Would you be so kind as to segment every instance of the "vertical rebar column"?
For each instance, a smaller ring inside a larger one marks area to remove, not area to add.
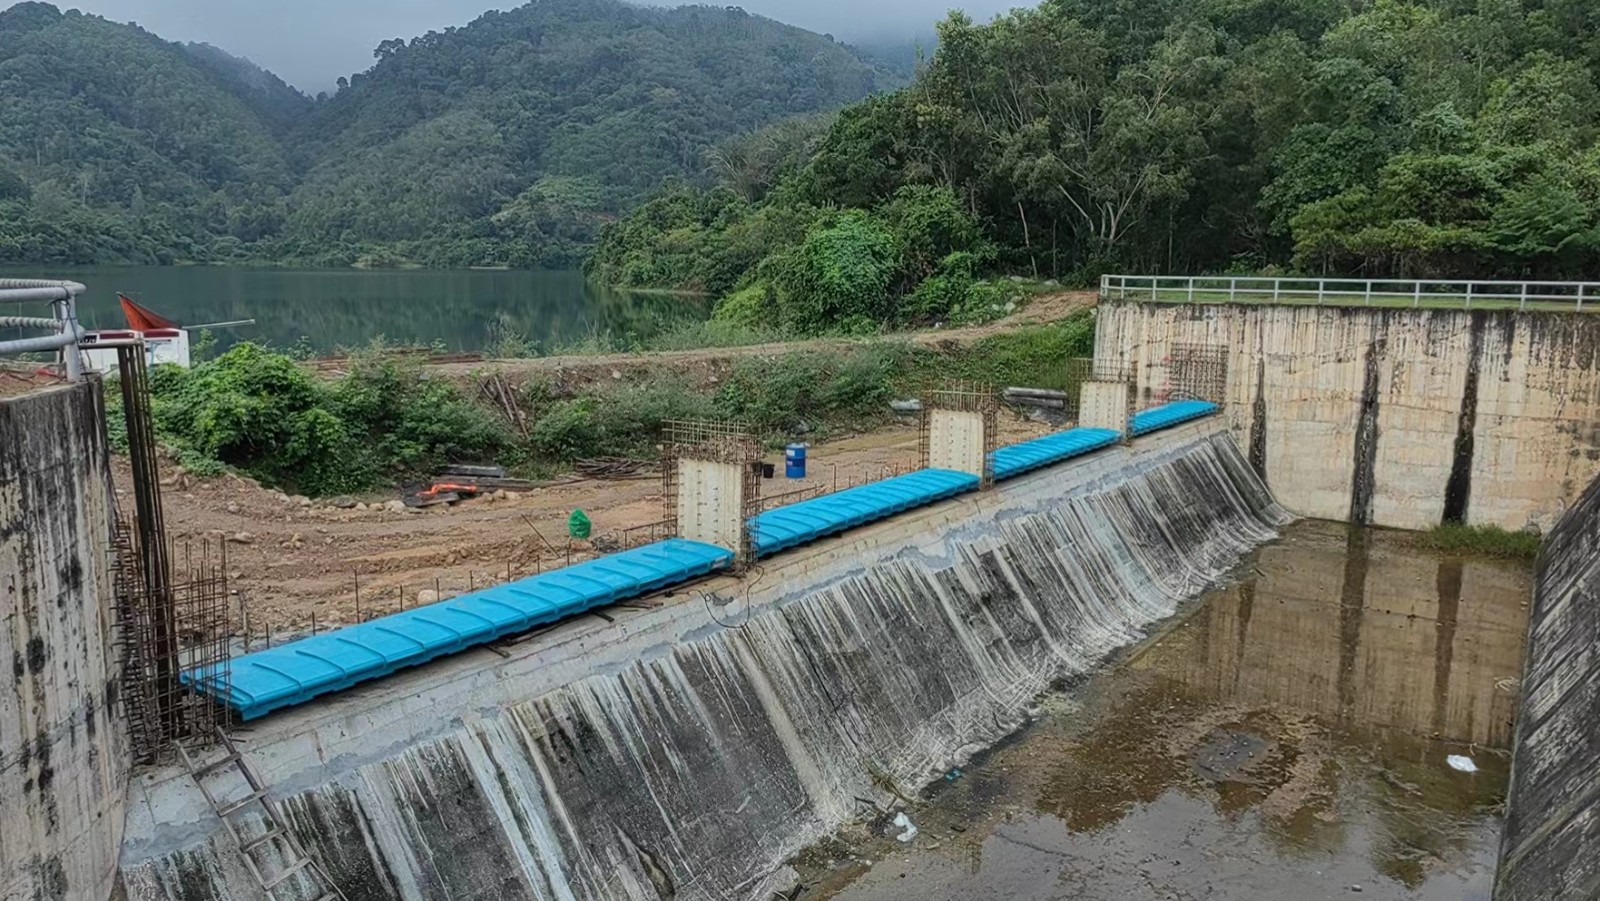
[[[169,737],[180,734],[178,703],[178,645],[174,619],[174,601],[171,588],[170,567],[160,492],[157,444],[150,412],[145,351],[142,341],[118,347],[118,364],[135,500],[134,540],[142,586],[143,609],[136,615],[141,625],[133,639],[140,646],[132,649],[149,664],[150,696],[161,732]]]

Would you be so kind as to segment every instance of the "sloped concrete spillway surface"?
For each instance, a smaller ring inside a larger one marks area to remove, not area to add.
[[[1595,481],[1549,535],[1538,562],[1510,788],[1495,892],[1496,901],[1534,901],[1538,899],[1592,899],[1600,897],[1600,712],[1600,481]]]
[[[890,799],[889,789],[908,792],[1014,730],[1039,692],[1057,677],[1084,672],[1217,579],[1284,519],[1231,439],[1203,421],[1004,485],[992,492],[949,501],[771,559],[741,582],[726,578],[657,609],[620,611],[615,624],[576,620],[512,651],[511,659],[471,652],[260,721],[248,749],[299,834],[352,899],[767,899],[786,858],[862,812],[858,798]],[[159,771],[134,791],[122,866],[128,896],[137,899],[259,899],[234,850],[185,773]]]

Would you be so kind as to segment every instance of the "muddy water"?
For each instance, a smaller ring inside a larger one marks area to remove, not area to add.
[[[1239,568],[1234,585],[1211,593],[1186,616],[1102,674],[1045,699],[1038,721],[1022,735],[929,790],[909,814],[920,830],[911,843],[898,843],[886,816],[813,849],[796,864],[806,885],[799,897],[863,901],[1107,899],[1489,899],[1507,771],[1511,724],[1531,583],[1526,566],[1446,558],[1417,549],[1406,535],[1309,522],[1296,524]],[[1473,759],[1477,773],[1456,773],[1445,761],[1453,753]]]

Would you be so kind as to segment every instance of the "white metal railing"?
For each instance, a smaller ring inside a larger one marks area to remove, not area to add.
[[[1204,276],[1199,277],[1106,275],[1101,279],[1101,300],[1136,300],[1172,303],[1272,303],[1344,306],[1506,308],[1566,311],[1600,310],[1600,282],[1585,282],[1355,279]]]

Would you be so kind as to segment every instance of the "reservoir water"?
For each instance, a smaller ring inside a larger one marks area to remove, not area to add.
[[[284,348],[303,342],[319,353],[365,344],[377,336],[404,344],[440,344],[448,351],[480,351],[507,328],[525,339],[545,346],[571,344],[599,334],[624,346],[632,339],[644,340],[677,322],[705,317],[708,308],[704,301],[664,295],[618,292],[589,283],[580,272],[388,270],[307,270],[264,268],[108,266],[0,269],[0,277],[62,278],[83,282],[90,290],[80,301],[80,317],[89,328],[121,328],[125,324],[116,300],[117,291],[185,326],[241,319],[257,319],[256,325],[216,331],[219,348],[244,339]]]

